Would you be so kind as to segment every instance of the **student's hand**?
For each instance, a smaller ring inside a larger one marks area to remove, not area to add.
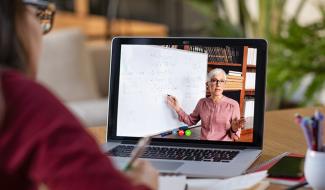
[[[177,112],[181,110],[179,109],[181,109],[179,104],[176,98],[176,97],[169,95],[167,95],[167,102],[169,106]]]
[[[143,160],[137,160],[132,166],[132,168],[126,172],[127,175],[134,185],[144,185],[148,186],[151,190],[158,190],[158,180],[159,174],[155,168],[147,161]]]
[[[243,128],[245,123],[246,122],[244,118],[243,117],[239,119],[236,118],[231,121],[231,129],[233,132],[237,132],[238,130]]]

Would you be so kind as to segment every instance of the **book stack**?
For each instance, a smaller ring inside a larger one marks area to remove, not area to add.
[[[240,54],[238,49],[229,47],[230,46],[225,46],[227,47],[205,47],[205,49],[208,54],[208,62],[223,63],[230,63],[228,64],[235,63],[240,63]]]
[[[162,45],[163,47],[168,48],[178,49],[178,45]]]
[[[285,152],[269,160],[250,168],[246,171],[246,173],[250,173],[268,170],[271,168],[278,162],[283,158],[287,156],[288,157],[296,157],[300,158],[305,156],[302,155],[293,153]],[[303,177],[294,178],[282,177],[268,177],[268,181],[272,182],[270,183],[285,185],[295,185],[299,183],[301,183],[305,181],[305,176],[301,176]]]
[[[189,51],[198,52],[202,53],[206,53],[206,51],[204,47],[202,46],[189,46]]]
[[[227,76],[227,81],[225,85],[225,90],[241,90],[243,86],[243,80],[242,73],[237,71],[229,71],[228,75]]]

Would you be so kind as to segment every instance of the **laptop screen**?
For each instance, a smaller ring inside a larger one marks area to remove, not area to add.
[[[185,39],[181,42],[176,40],[167,41],[156,39],[150,39],[160,43],[136,42],[126,38],[127,44],[115,39],[118,45],[114,48],[114,41],[112,48],[119,50],[113,53],[112,63],[110,95],[114,97],[110,99],[110,107],[109,126],[114,137],[129,138],[136,138],[150,136],[158,140],[170,139],[168,140],[235,143],[252,143],[258,139],[263,127],[262,119],[258,118],[264,110],[264,104],[266,51],[265,42],[261,47],[261,40],[249,41],[245,44],[245,40],[218,40],[214,39],[215,43],[210,44],[203,41],[199,43],[192,39]],[[255,130],[259,131],[254,135]],[[115,108],[115,113],[111,109]]]

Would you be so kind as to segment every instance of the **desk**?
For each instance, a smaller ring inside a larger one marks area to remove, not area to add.
[[[264,140],[263,147],[263,151],[261,157],[253,164],[255,165],[270,159],[284,152],[292,152],[300,154],[305,154],[306,149],[306,145],[303,134],[298,126],[294,125],[294,114],[299,113],[303,115],[311,115],[315,112],[315,108],[298,108],[300,109],[279,110],[266,112],[265,117]],[[105,143],[106,129],[102,126],[97,127],[92,127],[87,129],[91,132],[100,144]],[[271,185],[268,189],[272,190],[275,189],[282,189],[282,187],[278,185]],[[321,112],[325,113],[325,107],[318,108]]]

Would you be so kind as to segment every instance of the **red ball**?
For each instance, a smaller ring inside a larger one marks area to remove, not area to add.
[[[185,132],[183,131],[185,130],[179,130],[178,133],[179,136],[183,136]]]

